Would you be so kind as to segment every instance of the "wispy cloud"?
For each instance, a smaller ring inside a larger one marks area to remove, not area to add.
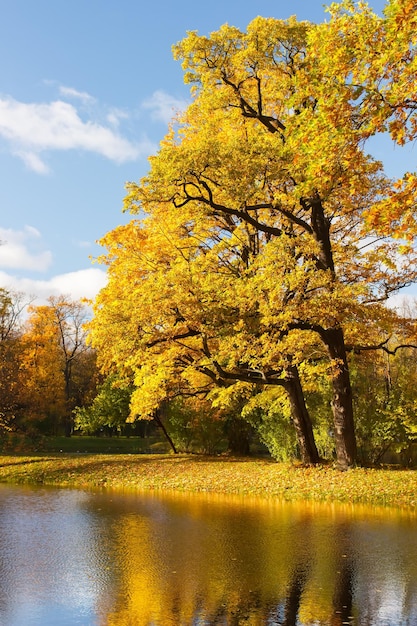
[[[129,114],[125,111],[121,109],[117,108],[112,108],[106,117],[107,120],[112,126],[117,127],[119,126],[121,121],[129,118]]]
[[[83,249],[92,248],[93,244],[93,242],[85,240],[77,240],[72,243],[78,248]]]
[[[152,119],[161,121],[165,123],[169,123],[177,113],[183,111],[188,106],[188,102],[174,97],[161,90],[158,90],[153,93],[151,97],[143,102],[142,107],[151,111],[151,117]]]
[[[9,142],[12,153],[23,160],[27,167],[42,175],[48,172],[48,167],[42,157],[45,152],[53,151],[82,150],[98,154],[117,163],[136,160],[141,156],[147,156],[155,147],[146,139],[139,143],[135,143],[124,137],[113,128],[91,119],[84,121],[80,116],[75,106],[62,100],[58,100],[48,103],[22,103],[10,97],[2,97],[0,101],[0,136]]]
[[[65,98],[75,99],[80,100],[84,103],[93,103],[97,100],[88,93],[79,91],[74,88],[60,85],[59,88],[59,93]]]
[[[15,156],[18,156],[26,164],[27,168],[39,174],[48,174],[50,170],[46,163],[40,158],[37,153],[24,150],[15,149],[13,152]]]
[[[37,271],[44,271],[48,269],[52,262],[52,255],[50,251],[42,249],[41,235],[38,230],[30,226],[25,226],[23,230],[17,230],[0,228],[0,268]]]

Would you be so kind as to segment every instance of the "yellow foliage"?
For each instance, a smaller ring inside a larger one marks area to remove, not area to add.
[[[38,307],[29,307],[30,316],[27,323],[26,331],[22,337],[23,349],[21,359],[22,392],[26,397],[27,410],[31,419],[43,419],[49,415],[62,416],[65,412],[65,381],[62,366],[62,354],[59,343],[60,339],[58,327],[55,323],[54,314],[50,306],[40,306]]]
[[[139,218],[106,234],[101,243],[108,251],[100,260],[108,266],[109,281],[95,302],[95,317],[90,326],[92,344],[98,349],[101,366],[107,370],[115,369],[134,381],[137,389],[132,398],[132,416],[149,416],[161,402],[183,392],[207,393],[211,387],[220,387],[212,396],[219,405],[252,384],[287,384],[289,367],[300,366],[310,384],[327,351],[330,357],[325,366],[334,382],[346,374],[346,351],[356,346],[369,347],[395,326],[396,320],[381,304],[391,293],[417,278],[416,253],[403,241],[415,234],[414,215],[417,187],[415,175],[409,174],[395,186],[385,175],[381,164],[366,154],[366,140],[377,132],[389,132],[398,144],[411,139],[416,128],[415,113],[407,107],[415,96],[415,35],[407,20],[416,23],[412,3],[391,1],[384,18],[376,16],[365,3],[344,2],[329,6],[331,20],[320,25],[258,17],[250,23],[245,33],[227,24],[206,38],[193,31],[174,47],[174,56],[182,61],[186,81],[193,83],[193,103],[169,131],[142,182],[128,184],[124,208]],[[394,38],[394,21],[400,35]]]

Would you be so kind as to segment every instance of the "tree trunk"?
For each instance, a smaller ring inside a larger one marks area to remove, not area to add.
[[[169,443],[171,448],[174,453],[175,454],[179,453],[178,452],[174,444],[163,423],[158,410],[157,408],[154,415],[154,419],[157,424],[161,429],[163,431],[164,435]]]
[[[64,429],[64,433],[65,437],[69,438],[72,436],[73,428],[73,421],[72,416],[67,414],[66,416],[65,414],[63,421]]]
[[[339,328],[325,330],[322,336],[327,346],[330,357],[332,361],[332,373],[331,378],[333,389],[332,409],[333,413],[335,443],[336,449],[336,455],[338,467],[343,470],[347,469],[355,464],[357,456],[356,440],[353,413],[352,394],[343,330]]]
[[[232,417],[228,421],[228,451],[232,454],[239,456],[250,456],[250,426],[240,418]]]
[[[316,446],[310,417],[305,401],[298,370],[296,366],[292,366],[288,369],[287,376],[287,383],[285,386],[290,401],[292,420],[295,428],[302,461],[307,464],[316,464],[320,462],[319,454]]]
[[[355,463],[357,451],[353,415],[352,395],[343,330],[339,327],[324,329],[319,333],[327,347],[332,363],[331,379],[333,388],[333,396],[332,405],[337,463],[340,469],[346,469]],[[311,200],[311,225],[315,238],[319,245],[321,252],[318,258],[317,268],[329,270],[335,279],[335,270],[330,233],[330,220],[326,217],[322,200],[318,195]]]

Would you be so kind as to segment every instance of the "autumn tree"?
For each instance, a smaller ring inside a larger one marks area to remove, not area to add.
[[[312,34],[312,42],[315,49],[314,61],[323,73],[326,81],[330,80],[337,88],[328,94],[328,107],[335,107],[340,90],[346,94],[344,98],[354,99],[361,120],[360,135],[366,140],[379,133],[387,133],[398,147],[415,141],[417,130],[417,81],[416,64],[417,42],[417,6],[415,0],[390,0],[384,10],[384,17],[376,16],[366,3],[355,3],[349,0],[331,4],[328,10],[332,18],[329,24],[318,26]],[[416,232],[416,211],[417,175],[415,171],[406,171],[391,187],[388,193],[366,210],[365,217],[368,225],[385,234],[394,234],[412,240]]]
[[[59,346],[59,334],[54,322],[52,310],[47,306],[31,306],[28,311],[29,315],[25,327],[25,331],[22,339],[23,347],[20,367],[22,375],[25,412],[26,419],[30,421],[34,427],[47,423],[52,432],[57,432],[57,426],[63,418],[65,411],[65,393],[64,380],[61,365],[61,352]]]
[[[49,419],[54,429],[61,423],[67,436],[71,434],[73,423],[72,411],[88,394],[95,377],[95,357],[87,346],[84,324],[87,320],[87,310],[86,305],[63,296],[51,296],[47,305],[30,307],[26,330],[24,336],[25,347],[22,365],[22,370],[24,375],[28,409],[37,420]]]
[[[392,243],[377,241],[373,232],[367,236],[362,227],[363,212],[380,203],[383,196],[391,199],[391,188],[377,164],[364,153],[363,144],[367,135],[361,128],[371,115],[357,101],[357,85],[346,82],[327,81],[326,60],[321,53],[321,37],[314,38],[315,27],[290,20],[285,25],[275,20],[256,19],[249,25],[247,35],[227,26],[207,38],[191,33],[176,49],[177,56],[183,60],[187,80],[195,84],[198,95],[196,103],[207,119],[214,116],[218,125],[224,123],[230,111],[236,141],[239,122],[235,118],[237,111],[247,136],[238,138],[244,150],[236,150],[243,173],[247,158],[249,176],[239,175],[243,184],[252,183],[250,190],[231,189],[217,173],[219,162],[213,155],[216,141],[225,137],[221,130],[204,144],[211,147],[210,155],[202,148],[201,159],[190,157],[189,145],[202,135],[200,118],[197,132],[193,132],[191,114],[180,146],[172,139],[170,151],[165,145],[158,158],[158,163],[135,197],[145,205],[154,198],[170,200],[178,207],[193,201],[211,211],[243,221],[257,233],[264,233],[282,244],[288,236],[294,243],[293,268],[286,267],[294,285],[280,302],[284,315],[281,324],[282,331],[299,330],[316,333],[324,344],[330,356],[335,437],[340,466],[354,462],[355,447],[351,393],[346,351],[346,339],[351,317],[362,315],[353,307],[368,304],[362,311],[363,320],[369,315],[369,302],[383,299],[415,277],[410,260],[396,261]],[[168,170],[166,158],[175,158],[176,151],[176,179],[171,178],[171,198],[164,194],[152,174]],[[368,255],[360,251],[363,245],[372,247]],[[220,157],[232,164],[232,159],[223,152]],[[361,294],[360,280],[367,284]],[[321,54],[321,65],[315,62]],[[326,30],[322,24],[320,34]]]
[[[208,346],[217,344],[219,363],[222,353],[227,354],[232,348],[230,333],[237,335],[249,346],[253,338],[243,327],[239,332],[239,309],[232,305],[235,273],[218,270],[218,250],[213,241],[206,246],[210,253],[199,258],[204,265],[190,263],[180,238],[173,246],[175,233],[173,228],[146,229],[133,222],[105,237],[113,261],[109,269],[111,277],[111,289],[102,291],[96,302],[98,317],[92,324],[93,345],[97,348],[100,362],[110,369],[123,370],[127,377],[134,376],[136,385],[131,408],[133,415],[152,416],[158,405],[179,395],[204,397],[217,387],[215,403],[227,413],[227,405],[252,393],[250,382],[229,380],[225,382],[210,365],[207,355]],[[234,266],[238,272],[239,260],[231,249],[230,269]],[[230,294],[230,302],[219,300],[221,294]],[[291,386],[291,379],[283,379],[281,384]],[[111,331],[113,342],[108,342],[106,338]],[[193,247],[187,243],[191,256]],[[205,276],[206,280],[201,283],[200,278]],[[146,278],[146,293],[143,288]]]
[[[31,300],[23,294],[0,287],[0,431],[9,432],[17,429],[21,420],[22,403],[19,364],[21,349],[21,338],[22,312]]]
[[[228,25],[206,38],[192,32],[175,49],[176,57],[182,59],[187,81],[193,83],[194,100],[165,138],[147,176],[139,184],[129,184],[125,209],[148,216],[110,233],[101,242],[108,248],[109,282],[97,299],[91,335],[104,368],[120,368],[135,378],[136,391],[132,398],[132,411],[145,414],[179,390],[204,389],[217,406],[235,394],[248,398],[272,385],[284,388],[304,461],[319,460],[302,384],[317,372],[325,373],[331,385],[335,449],[339,467],[346,468],[356,461],[356,444],[348,352],[376,346],[382,330],[390,334],[396,317],[382,305],[389,296],[417,278],[413,247],[375,230],[365,219],[386,201],[400,202],[381,166],[364,151],[376,109],[364,106],[360,84],[336,79],[334,66],[320,50],[327,34],[333,42],[333,55],[337,58],[333,23],[317,26],[303,22],[256,18],[245,33]],[[352,13],[364,10],[347,3]],[[342,19],[335,11],[332,20]]]
[[[64,423],[65,435],[70,436],[73,426],[72,410],[82,401],[81,387],[83,379],[87,380],[93,378],[95,373],[95,361],[94,354],[87,364],[85,357],[91,351],[85,342],[87,333],[85,326],[88,319],[88,314],[86,305],[79,301],[74,301],[64,296],[48,298],[54,324],[57,330],[61,357],[60,362],[65,384],[65,393],[66,409]],[[82,362],[87,366],[83,372]]]

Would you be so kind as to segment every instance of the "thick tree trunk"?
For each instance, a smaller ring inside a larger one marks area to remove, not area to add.
[[[337,463],[339,468],[344,470],[355,464],[357,453],[352,400],[352,393],[343,330],[339,328],[324,330],[323,338],[327,346],[330,357],[332,361],[332,374],[331,378],[333,389],[332,409],[333,411],[334,431]]]
[[[228,422],[228,450],[231,454],[239,456],[250,456],[250,435],[251,433],[249,424],[248,424],[241,419],[232,417]]]
[[[288,369],[287,378],[287,383],[285,386],[290,401],[292,420],[295,428],[302,461],[307,464],[316,464],[320,462],[320,459],[314,438],[311,420],[305,402],[298,371],[296,365]]]
[[[73,420],[71,416],[67,414],[64,418],[63,421],[64,429],[64,433],[65,437],[69,438],[72,436],[73,428]]]
[[[324,329],[319,333],[327,347],[332,363],[331,379],[333,388],[333,396],[332,405],[337,463],[340,469],[346,469],[355,463],[357,453],[353,414],[352,396],[343,329],[338,327],[328,329]],[[335,267],[333,258],[330,231],[330,220],[326,217],[322,199],[318,196],[311,200],[311,224],[314,235],[320,246],[321,253],[318,258],[317,268],[329,270],[335,279]]]

